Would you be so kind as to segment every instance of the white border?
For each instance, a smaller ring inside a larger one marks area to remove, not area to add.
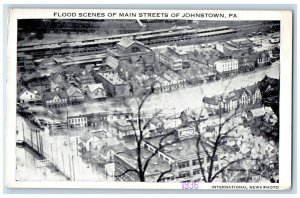
[[[6,106],[7,110],[6,115],[7,120],[6,139],[5,180],[6,187],[11,188],[95,188],[118,189],[181,189],[181,183],[161,183],[121,182],[94,182],[63,181],[25,182],[15,181],[15,146],[16,106],[16,75],[17,33],[17,19],[32,18],[53,18],[53,11],[92,12],[128,12],[133,10],[107,10],[83,9],[85,10],[75,9],[70,10],[64,9],[11,9],[9,12],[9,19],[7,55],[7,71],[6,82],[7,80]],[[292,15],[291,11],[234,11],[224,10],[220,11],[214,10],[197,10],[197,11],[214,13],[212,12],[234,13],[238,14],[240,20],[281,20],[281,39],[280,74],[280,146],[279,157],[280,155],[279,166],[279,189],[286,190],[291,188],[291,134],[292,119],[291,115],[292,83]],[[241,186],[260,185],[258,184],[246,184],[240,183],[236,184],[212,183],[214,184],[201,183],[198,189],[211,189],[212,185],[228,186],[229,185]],[[139,12],[166,12],[171,13],[176,12],[180,13],[185,12],[195,12],[196,10],[138,10],[134,10]],[[215,20],[211,18],[208,19],[186,18],[192,20]],[[273,184],[269,186],[278,185],[278,184]],[[217,20],[225,20],[223,19],[214,19]],[[228,17],[226,20],[230,20]]]

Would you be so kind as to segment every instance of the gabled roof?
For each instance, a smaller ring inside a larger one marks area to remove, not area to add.
[[[87,85],[87,89],[91,90],[90,91],[90,92],[94,92],[96,90],[100,88],[100,89],[104,89],[102,83],[97,83],[99,84],[91,84]]]
[[[108,56],[105,63],[109,66],[114,70],[116,70],[119,65],[119,60],[111,56]]]
[[[81,90],[76,87],[72,85],[66,90],[66,92],[68,96],[72,96],[73,94],[77,92],[81,94],[83,94]]]
[[[65,88],[62,83],[58,83],[54,81],[51,81],[51,86],[50,84],[51,89],[53,89],[58,87],[62,89]]]
[[[127,48],[134,44],[135,43],[140,44],[138,45],[143,45],[144,47],[144,44],[138,41],[132,40],[132,39],[128,37],[125,37],[121,39],[121,40],[116,44],[125,48]]]
[[[151,123],[154,125],[156,125],[160,123],[163,123],[162,120],[156,117],[154,117],[150,120],[150,124]]]
[[[65,77],[65,72],[56,72],[51,74],[51,79],[56,80],[57,77],[62,76],[64,79]]]
[[[67,94],[63,91],[59,91],[57,92],[45,92],[44,97],[45,100],[50,100],[54,99],[55,96],[57,96],[62,99],[66,99],[68,98]]]
[[[63,86],[64,90],[68,90],[71,86],[74,86],[68,82],[64,82],[60,84]]]
[[[258,88],[258,85],[257,84],[253,84],[255,85],[247,86],[246,89],[253,95]]]
[[[239,99],[245,91],[247,94],[247,95],[251,95],[251,92],[245,88],[240,88],[242,89],[238,89],[231,92],[234,92]]]

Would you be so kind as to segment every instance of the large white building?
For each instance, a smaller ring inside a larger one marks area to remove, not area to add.
[[[226,73],[236,71],[238,70],[238,60],[236,59],[228,59],[224,60],[221,60],[217,61],[214,63],[214,67],[218,72],[222,73]]]

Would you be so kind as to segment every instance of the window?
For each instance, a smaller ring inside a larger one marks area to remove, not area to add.
[[[194,169],[193,171],[193,175],[197,175],[200,174],[201,170],[200,172],[200,168],[198,169]]]
[[[219,169],[218,165],[217,164],[214,168],[215,171],[218,171]]]
[[[198,159],[196,159],[192,161],[192,165],[195,166],[200,164]],[[203,158],[200,158],[200,159],[203,164]]]
[[[179,169],[187,167],[189,167],[189,161],[184,161],[186,162],[182,162],[178,163],[178,167]]]
[[[179,178],[185,178],[190,176],[190,172],[189,171],[185,171],[183,172],[179,172]]]

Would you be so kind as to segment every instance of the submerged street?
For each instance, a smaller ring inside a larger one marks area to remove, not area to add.
[[[204,96],[211,96],[230,92],[230,91],[251,85],[263,79],[266,75],[270,77],[279,79],[279,61],[275,61],[270,67],[260,68],[251,72],[238,74],[237,76],[230,78],[221,80],[178,89],[171,92],[163,92],[151,95],[146,101],[142,110],[145,113],[152,113],[156,110],[166,114],[174,114],[174,112],[179,113],[188,108],[199,108],[202,104],[202,100]],[[75,115],[100,112],[105,111],[112,111],[116,110],[121,111],[128,110],[129,106],[132,112],[137,112],[137,103],[138,99],[134,98],[130,98],[125,101],[119,102],[114,101],[114,99],[110,99],[106,101],[100,101],[85,103],[79,106],[75,105],[67,107],[60,107],[55,119],[66,120],[67,114],[70,116]],[[47,111],[44,107],[38,106],[32,106],[31,110],[39,112]],[[125,102],[128,105],[124,106]]]

